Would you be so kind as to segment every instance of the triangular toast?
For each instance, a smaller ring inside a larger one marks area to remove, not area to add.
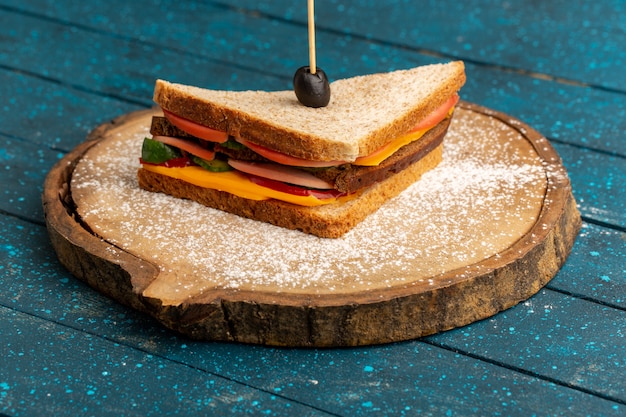
[[[154,92],[154,101],[164,109],[195,122],[251,141],[259,145],[294,156],[311,160],[324,161],[338,160],[350,162],[379,148],[393,138],[405,133],[459,90],[465,81],[464,63],[458,61],[445,64],[435,64],[404,70],[360,76],[338,80],[331,83],[331,100],[327,107],[311,108],[299,103],[293,91],[231,91],[211,90],[158,80]]]

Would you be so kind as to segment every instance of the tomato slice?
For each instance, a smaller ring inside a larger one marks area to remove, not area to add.
[[[435,126],[445,118],[450,111],[458,102],[460,98],[457,92],[424,119],[420,123],[414,127],[411,131],[424,130],[429,129]]]
[[[331,190],[319,190],[311,189],[289,184],[282,182],[261,177],[254,175],[247,174],[248,178],[254,183],[258,185],[272,189],[276,191],[299,196],[312,196],[321,199],[336,198],[345,195],[346,193],[333,189]]]
[[[223,143],[227,141],[229,136],[227,132],[215,130],[179,116],[167,110],[162,109],[163,113],[170,123],[191,135],[212,142]]]
[[[293,157],[277,151],[272,150],[263,146],[255,144],[247,140],[238,137],[236,140],[260,155],[274,162],[285,165],[304,167],[330,167],[344,164],[346,161],[313,161],[301,158]]]

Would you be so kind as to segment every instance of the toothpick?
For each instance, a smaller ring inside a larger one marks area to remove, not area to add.
[[[308,21],[309,43],[309,50],[310,70],[311,74],[316,74],[316,66],[315,43],[315,36],[314,13],[314,0],[308,0]]]

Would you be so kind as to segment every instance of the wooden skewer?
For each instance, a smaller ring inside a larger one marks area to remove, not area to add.
[[[308,21],[309,43],[309,50],[310,70],[311,74],[316,74],[316,66],[315,43],[315,36],[314,13],[314,0],[308,0]]]

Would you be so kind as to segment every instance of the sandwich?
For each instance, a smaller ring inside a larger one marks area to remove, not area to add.
[[[332,95],[327,107],[313,108],[300,104],[292,91],[229,91],[213,90],[156,80],[154,99],[164,115],[153,117],[150,129],[151,136],[144,139],[138,172],[139,186],[146,190],[192,200],[212,208],[325,238],[336,238],[345,234],[390,199],[398,195],[441,161],[443,141],[459,97],[458,93],[465,81],[464,64],[458,61],[384,73],[364,75],[334,81],[330,84]]]

